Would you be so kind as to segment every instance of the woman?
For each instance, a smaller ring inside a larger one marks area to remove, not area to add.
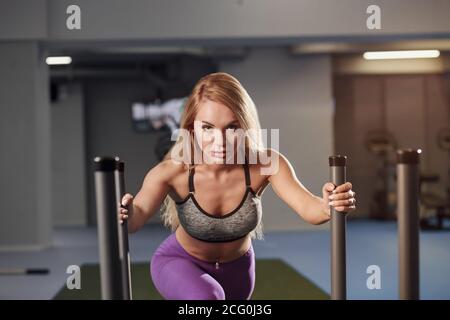
[[[227,73],[212,73],[200,79],[194,88],[185,106],[180,125],[180,131],[187,134],[179,135],[178,140],[162,161],[148,172],[137,195],[126,194],[121,201],[124,207],[119,214],[121,221],[128,218],[128,231],[134,233],[145,224],[164,201],[162,217],[165,225],[174,231],[158,248],[151,259],[151,277],[156,288],[165,299],[210,300],[241,300],[250,298],[254,288],[255,278],[255,259],[251,239],[263,239],[261,196],[267,186],[271,182],[274,192],[302,218],[312,224],[320,224],[330,220],[330,205],[344,214],[355,209],[355,196],[350,182],[337,187],[330,183],[323,184],[323,198],[314,196],[301,184],[288,160],[276,150],[263,148],[258,115],[253,101],[237,79]]]

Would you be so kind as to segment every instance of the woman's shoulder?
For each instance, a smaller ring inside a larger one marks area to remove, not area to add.
[[[259,151],[253,155],[253,160],[250,156],[250,166],[254,167],[260,171],[264,175],[271,175],[275,173],[279,165],[280,158],[285,160],[285,157],[278,151],[274,149],[270,148],[266,148]]]
[[[171,159],[164,159],[151,168],[148,172],[147,175],[153,176],[157,176],[161,179],[169,183],[170,184],[175,179],[180,176],[185,174],[188,170],[188,165],[182,162]]]

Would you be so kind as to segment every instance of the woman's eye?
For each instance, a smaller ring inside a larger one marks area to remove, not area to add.
[[[209,131],[213,129],[213,127],[209,126],[203,126],[202,129],[206,131]],[[239,128],[236,126],[231,126],[226,129],[230,130],[234,131],[233,132]]]

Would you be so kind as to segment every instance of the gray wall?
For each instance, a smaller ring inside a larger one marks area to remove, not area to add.
[[[229,72],[238,78],[246,88],[256,104],[260,118],[262,128],[280,130],[280,152],[286,156],[293,166],[300,181],[313,193],[320,196],[322,185],[328,181],[328,157],[333,151],[332,135],[333,131],[332,123],[333,111],[331,76],[331,63],[329,55],[296,57],[290,56],[283,48],[261,48],[253,50],[248,58],[244,61],[222,63],[220,67],[221,71]],[[264,220],[265,230],[290,230],[327,228],[326,225],[318,227],[307,224],[274,193],[270,186],[263,195]]]
[[[86,184],[85,155],[85,128],[83,92],[81,83],[77,82],[63,84],[59,86],[60,98],[51,105],[52,135],[52,191],[53,197],[52,206],[53,226],[66,225],[85,225],[87,220]]]
[[[8,0],[0,0],[0,40],[22,40],[43,39],[47,38],[48,33],[47,24],[47,13],[48,9],[47,0],[33,0],[35,1],[21,0],[10,1]]]
[[[82,32],[73,32],[65,28],[65,11],[68,5],[75,2],[68,0],[48,0],[49,39],[102,39],[106,40],[119,39],[173,40],[182,39],[220,39],[233,38],[237,39],[278,38],[290,38],[310,36],[350,36],[363,35],[368,36],[395,35],[400,33],[419,34],[434,32],[450,33],[450,2],[443,0],[413,0],[403,1],[379,0],[375,2],[370,0],[248,0],[236,1],[220,0],[216,1],[204,0],[173,0],[133,1],[133,5],[119,0],[76,1],[82,11],[84,22]],[[366,28],[366,8],[372,4],[380,5],[382,12],[382,29],[375,32]]]
[[[27,1],[23,0],[0,0],[0,39],[45,39],[51,41],[72,39],[85,40],[141,40],[165,43],[169,41],[186,44],[186,40],[235,42],[239,38],[248,44],[249,40],[255,41],[293,39],[301,37],[350,37],[361,36],[376,37],[385,36],[396,37],[400,34],[425,37],[429,34],[441,35],[450,33],[450,2],[446,0],[379,0],[375,2],[368,0],[242,0],[238,1],[218,0],[214,1],[204,0],[135,0],[131,2],[118,0],[46,0]],[[366,28],[366,9],[371,3],[381,6],[382,20],[382,29],[374,31]],[[82,16],[82,29],[73,31],[66,28],[66,8],[72,4],[80,5]]]
[[[51,240],[51,172],[50,163],[51,157],[50,106],[48,100],[48,69],[43,60],[43,53],[36,42],[9,42],[0,44],[0,185],[2,209],[2,220],[0,224],[0,249],[21,249],[40,248],[49,245]]]

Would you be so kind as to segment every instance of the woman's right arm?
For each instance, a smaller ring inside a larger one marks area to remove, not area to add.
[[[171,164],[171,160],[164,160],[151,169],[146,175],[141,188],[134,198],[131,194],[126,194],[122,199],[122,205],[127,206],[128,210],[122,211],[126,215],[121,217],[128,220],[128,232],[133,233],[137,231],[152,217],[167,195],[169,190],[169,183],[171,172],[170,168]]]

